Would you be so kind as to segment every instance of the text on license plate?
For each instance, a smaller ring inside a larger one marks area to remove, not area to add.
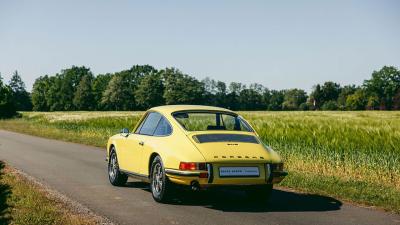
[[[259,168],[257,167],[220,167],[219,170],[219,176],[222,177],[258,177],[259,175]]]

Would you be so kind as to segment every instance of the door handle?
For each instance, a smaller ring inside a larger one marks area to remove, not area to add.
[[[143,143],[145,142],[141,141],[140,140],[139,145],[143,146],[145,144]]]

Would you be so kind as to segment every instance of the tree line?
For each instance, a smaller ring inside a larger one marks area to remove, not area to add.
[[[28,111],[32,110],[32,105],[30,93],[26,91],[25,85],[17,71],[15,71],[8,84],[4,83],[0,73],[0,119],[4,118],[8,118],[17,115],[17,111]]]
[[[361,86],[351,85],[342,86],[337,83],[329,81],[322,84],[316,84],[309,95],[304,90],[296,88],[281,90],[269,89],[258,83],[247,85],[236,82],[228,83],[207,78],[201,81],[174,68],[167,68],[159,70],[149,65],[135,65],[129,69],[118,72],[95,75],[85,66],[73,66],[51,76],[47,75],[37,78],[33,84],[32,93],[28,93],[22,80],[17,71],[13,75],[8,85],[3,82],[0,75],[0,109],[11,115],[13,110],[56,111],[87,110],[144,110],[154,106],[169,104],[198,104],[224,107],[234,110],[369,110],[400,110],[400,71],[394,66],[385,66],[377,71],[373,71],[371,78],[364,81]]]

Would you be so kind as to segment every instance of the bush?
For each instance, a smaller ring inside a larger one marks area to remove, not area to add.
[[[0,119],[10,118],[17,115],[17,111],[16,113],[14,105],[8,102],[4,104],[2,103],[0,103]]]
[[[330,100],[332,101],[329,101],[325,102],[321,108],[322,110],[333,111],[331,110],[336,110],[338,109],[338,105],[336,101]]]
[[[354,94],[348,96],[346,100],[346,108],[349,110],[364,110],[367,103],[366,99],[366,94],[364,90],[360,89],[361,90],[357,90]]]
[[[12,92],[9,86],[3,84],[1,77],[0,78],[0,119],[9,118],[14,116],[17,115],[16,109],[14,104],[12,100]]]
[[[299,106],[299,110],[305,111],[309,110],[309,105],[306,103],[301,103]]]

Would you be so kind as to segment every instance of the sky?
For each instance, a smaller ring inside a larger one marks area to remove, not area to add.
[[[105,1],[28,1],[0,0],[0,73],[5,81],[9,80],[13,72],[17,69],[29,91],[35,79],[43,75],[53,75],[73,65],[89,67],[94,74],[122,71],[136,64],[149,64],[159,69],[167,67],[175,67],[188,74],[200,79],[207,77],[226,82],[259,83],[271,89],[302,88],[309,92],[314,84],[332,81],[342,84],[362,84],[363,80],[370,78],[372,71],[378,70],[385,65],[391,65],[400,68],[400,1],[379,0],[373,1],[232,1]]]

